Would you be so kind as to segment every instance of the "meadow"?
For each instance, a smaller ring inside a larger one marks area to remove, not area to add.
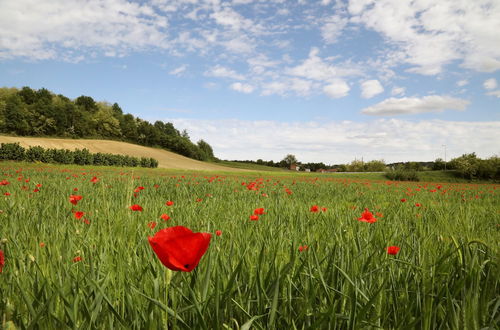
[[[4,329],[162,329],[167,322],[170,329],[497,329],[500,322],[500,274],[499,269],[500,185],[482,184],[414,182],[410,183],[337,176],[285,175],[278,173],[215,173],[146,169],[63,166],[2,162],[0,166],[0,247],[5,259],[0,265],[0,321]],[[192,272],[170,271],[161,263],[147,240],[158,232],[173,226],[184,226],[196,232],[211,233],[210,246]]]

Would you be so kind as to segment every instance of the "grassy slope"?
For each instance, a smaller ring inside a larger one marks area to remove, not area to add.
[[[94,153],[100,152],[107,153],[128,155],[138,157],[151,157],[158,160],[160,168],[192,170],[217,171],[222,171],[233,172],[242,170],[215,164],[194,160],[175,153],[160,149],[141,146],[129,143],[107,140],[66,139],[54,138],[24,137],[0,136],[0,143],[10,143],[19,142],[21,146],[27,148],[31,146],[41,146],[45,148],[70,149],[70,150],[86,148]]]

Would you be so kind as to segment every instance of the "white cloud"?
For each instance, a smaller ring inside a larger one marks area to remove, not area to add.
[[[50,59],[61,59],[72,61],[86,53],[96,52],[108,56],[122,56],[131,51],[141,51],[152,47],[164,49],[168,47],[166,30],[168,26],[168,20],[156,14],[151,6],[122,0],[108,1],[91,0],[87,1],[69,0],[40,1],[32,0],[0,1],[0,59],[22,57],[39,60]]]
[[[325,94],[329,96],[331,98],[341,98],[346,96],[349,94],[350,88],[348,84],[344,81],[338,80],[340,81],[332,82],[331,84],[324,86],[323,90]]]
[[[391,95],[396,96],[400,96],[405,94],[406,90],[404,87],[394,87],[391,91]]]
[[[462,87],[468,84],[469,83],[468,80],[464,79],[465,80],[461,80],[457,81],[456,85],[460,87]]]
[[[211,144],[217,157],[224,159],[262,159],[279,161],[288,153],[295,154],[301,162],[324,162],[328,164],[346,163],[362,156],[365,160],[383,159],[387,162],[404,161],[430,161],[443,156],[442,144],[447,144],[447,159],[460,156],[464,153],[476,152],[482,158],[491,156],[499,152],[497,142],[500,138],[500,122],[468,122],[432,120],[428,121],[412,121],[393,119],[379,119],[367,122],[338,121],[322,122],[301,122],[249,121],[233,119],[218,120],[206,120],[161,118],[174,123],[180,129],[186,128],[193,140],[203,139]]]
[[[498,85],[498,84],[496,80],[497,79],[491,78],[484,81],[483,86],[484,88],[488,90],[492,90],[496,88]]]
[[[169,74],[172,75],[179,76],[183,74],[186,70],[188,66],[189,65],[184,64],[170,71]]]
[[[494,96],[498,98],[500,98],[500,90],[496,90],[494,91],[488,92],[487,95]]]
[[[205,76],[223,78],[228,78],[238,80],[244,80],[244,76],[229,68],[221,66],[222,65],[216,65],[216,66],[205,72]]]
[[[338,65],[334,65],[327,62],[320,57],[319,56],[319,49],[315,47],[312,47],[309,53],[309,57],[305,60],[300,65],[286,69],[285,73],[293,76],[297,76],[309,79],[321,81],[331,81],[340,78],[350,76],[362,75],[362,70],[354,65],[347,63],[342,63]]]
[[[377,31],[404,55],[403,62],[412,65],[409,71],[427,75],[434,75],[442,72],[444,66],[456,60],[460,60],[463,66],[479,71],[490,72],[500,69],[500,34],[496,33],[500,30],[500,2],[491,0],[469,1],[442,0],[438,2],[434,2],[426,0],[402,1],[382,0],[350,0],[348,9],[352,17],[350,22],[363,24],[368,28]]]
[[[343,30],[348,23],[348,19],[342,17],[338,15],[333,15],[324,21],[323,25],[321,27],[321,34],[324,40],[328,44],[332,44],[336,42],[338,38],[342,33]]]
[[[364,81],[361,85],[362,92],[361,96],[364,98],[368,99],[373,97],[383,92],[384,90],[383,86],[382,86],[378,80],[366,80],[368,81]]]
[[[247,94],[251,93],[254,91],[254,87],[253,86],[249,84],[245,84],[238,82],[237,82],[230,85],[230,88],[236,91]]]
[[[461,111],[465,110],[467,106],[470,102],[463,99],[454,98],[447,96],[432,95],[419,98],[415,97],[393,98],[389,98],[377,104],[363,109],[362,113],[369,115],[391,116],[395,115],[414,114],[436,112],[440,112],[446,110],[456,110]]]

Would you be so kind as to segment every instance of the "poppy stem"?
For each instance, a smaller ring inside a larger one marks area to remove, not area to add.
[[[168,293],[171,280],[172,276],[172,272],[170,269],[166,268],[165,277],[165,305],[166,307],[164,315],[164,319],[165,329],[168,330]]]

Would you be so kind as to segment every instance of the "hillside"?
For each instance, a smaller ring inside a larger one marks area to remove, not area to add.
[[[12,143],[19,142],[21,146],[27,148],[31,146],[40,146],[46,148],[67,149],[72,150],[85,148],[94,153],[100,152],[105,153],[119,154],[140,157],[152,157],[159,161],[159,168],[194,170],[219,171],[246,171],[242,169],[232,168],[195,160],[169,151],[122,142],[106,140],[45,138],[0,136],[0,143]]]

